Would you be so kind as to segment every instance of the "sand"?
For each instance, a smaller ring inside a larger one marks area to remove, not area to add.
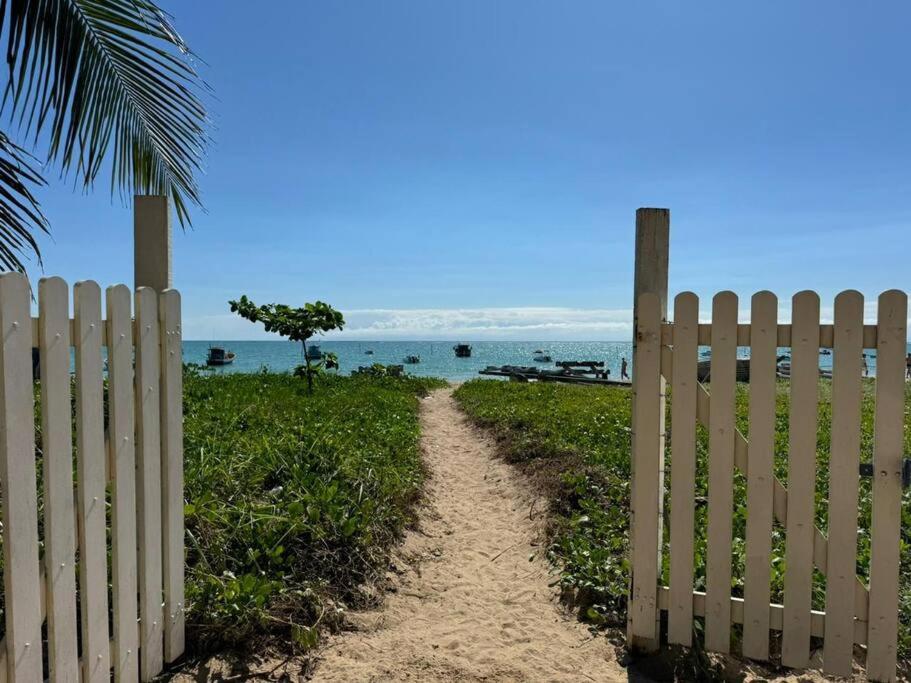
[[[435,392],[423,402],[423,451],[431,476],[418,530],[409,532],[399,553],[399,572],[392,592],[382,609],[358,616],[359,630],[334,637],[322,652],[313,677],[313,681],[626,681],[627,673],[616,661],[614,649],[604,637],[592,637],[585,627],[560,611],[541,543],[542,501],[536,501],[511,466],[496,458],[495,445],[460,414],[448,389]]]

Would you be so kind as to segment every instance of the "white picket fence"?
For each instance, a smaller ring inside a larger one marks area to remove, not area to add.
[[[807,290],[793,297],[791,324],[778,324],[778,300],[770,291],[752,296],[750,324],[738,324],[738,297],[729,291],[713,297],[711,324],[699,324],[699,301],[694,293],[676,296],[672,323],[663,323],[659,296],[646,292],[639,300],[634,382],[634,459],[632,565],[630,604],[631,635],[647,643],[660,642],[660,612],[667,611],[667,641],[691,646],[694,617],[703,617],[706,649],[723,653],[730,651],[732,624],[742,624],[742,655],[759,660],[769,659],[771,632],[781,632],[781,664],[801,668],[811,664],[811,637],[823,638],[821,665],[827,674],[850,676],[856,644],[865,648],[868,679],[889,682],[896,677],[907,313],[907,294],[893,290],[879,296],[877,325],[864,325],[864,298],[856,291],[844,291],[835,298],[834,324],[820,324],[820,296]],[[875,423],[873,461],[870,581],[856,575],[863,349],[876,348]],[[827,533],[815,527],[819,367],[819,349],[833,349],[831,436]],[[694,591],[694,525],[697,423],[708,429],[708,470],[706,591]],[[776,356],[778,347],[791,347],[790,402],[787,487],[774,476]],[[732,597],[732,530],[735,467],[747,477],[744,597]],[[665,381],[671,384],[669,586],[661,586],[663,537]],[[748,440],[735,426],[736,357],[738,346],[750,349]],[[785,532],[784,604],[769,602],[773,524],[776,520]],[[698,346],[711,346],[711,387],[697,381]],[[813,568],[825,576],[825,611],[812,609]]]
[[[73,287],[73,319],[69,315],[68,287],[61,278],[43,278],[38,285],[38,318],[31,318],[32,291],[23,274],[0,274],[0,494],[2,498],[5,634],[0,646],[0,681],[110,681],[150,680],[184,650],[184,604],[181,309],[179,292],[139,288],[135,293],[135,311],[131,312],[131,291],[124,285],[108,287],[105,294],[106,316],[102,317],[100,286],[88,280]],[[35,443],[32,347],[40,352],[40,441]],[[43,532],[39,534],[36,445],[43,458]],[[107,396],[105,401],[103,348],[107,351]],[[71,348],[75,349],[75,377],[71,380]],[[47,639],[41,637],[46,619]]]

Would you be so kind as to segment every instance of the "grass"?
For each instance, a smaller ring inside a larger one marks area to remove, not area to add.
[[[454,395],[469,417],[499,434],[508,459],[525,463],[550,459],[562,464],[560,497],[555,502],[556,517],[550,551],[551,560],[559,567],[561,584],[567,592],[572,593],[583,617],[599,623],[624,623],[627,581],[630,428],[631,394],[624,388],[588,387],[538,383],[526,384],[476,380],[462,385]],[[819,527],[826,530],[831,409],[830,382],[820,382],[819,428],[817,438],[816,516]],[[906,491],[903,497],[900,587],[900,658],[911,654],[911,494]],[[734,493],[733,594],[742,596],[745,543],[745,478],[737,473]],[[777,388],[775,473],[784,483],[787,479],[788,385],[782,381]],[[862,478],[859,503],[858,574],[866,578],[869,572],[871,480]],[[861,461],[872,461],[874,382],[864,382]],[[773,530],[772,601],[782,601],[785,531],[776,523]],[[696,589],[704,590],[706,505],[696,504]],[[697,432],[697,501],[705,502],[707,494],[707,432],[700,428]],[[739,427],[747,437],[748,384],[738,385],[736,419]],[[814,578],[813,609],[824,609],[825,578],[817,572]],[[911,452],[911,389],[906,395],[905,452]],[[672,511],[665,495],[665,554]],[[668,452],[668,487],[674,471]]]
[[[413,505],[420,494],[424,474],[419,451],[418,397],[442,382],[433,379],[323,377],[312,397],[307,395],[305,382],[288,374],[255,374],[209,375],[191,370],[184,375],[188,630],[197,651],[260,643],[269,636],[289,639],[303,649],[315,645],[321,628],[339,624],[346,609],[369,601],[370,592],[362,589],[385,571],[390,547],[411,519]]]

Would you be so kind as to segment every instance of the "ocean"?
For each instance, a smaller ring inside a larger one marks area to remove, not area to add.
[[[490,365],[536,365],[553,368],[553,364],[535,363],[532,358],[536,350],[546,351],[554,360],[591,360],[604,361],[611,370],[611,377],[619,378],[621,360],[624,355],[631,364],[632,344],[625,342],[511,342],[484,341],[470,342],[473,354],[468,358],[457,358],[453,350],[456,341],[386,341],[379,342],[323,341],[318,343],[323,352],[334,352],[339,358],[341,374],[348,374],[359,367],[379,363],[384,365],[401,364],[407,355],[418,355],[422,362],[404,366],[409,374],[440,377],[452,381],[465,381],[479,376],[478,371]],[[290,371],[303,362],[300,344],[283,341],[237,341],[231,342],[185,341],[183,345],[184,361],[204,364],[209,346],[218,345],[237,353],[235,363],[215,370],[219,372],[255,372],[264,367],[274,371]],[[367,349],[374,351],[372,355],[366,354]]]
[[[478,371],[490,365],[523,365],[549,367],[554,365],[533,362],[534,351],[546,351],[556,361],[603,361],[611,372],[611,378],[619,379],[621,360],[625,356],[632,366],[632,344],[628,342],[548,342],[484,341],[470,342],[473,349],[471,358],[457,358],[453,351],[454,341],[393,341],[371,342],[349,341],[322,341],[318,344],[324,352],[334,352],[339,358],[342,375],[372,363],[402,364],[406,355],[418,355],[422,361],[418,364],[406,365],[406,372],[416,375],[440,377],[452,381],[465,381],[479,376]],[[283,341],[236,341],[232,342],[184,341],[184,362],[204,364],[209,346],[218,345],[235,352],[238,356],[232,365],[214,369],[215,372],[255,372],[264,367],[273,371],[290,371],[303,362],[300,344]],[[870,374],[875,375],[875,351],[867,351]],[[820,355],[820,367],[831,368],[832,355]],[[748,357],[748,349],[740,348],[738,356]],[[788,351],[781,348],[782,355]]]

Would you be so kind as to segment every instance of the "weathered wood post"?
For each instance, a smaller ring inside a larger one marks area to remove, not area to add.
[[[134,199],[134,289],[143,286],[152,287],[158,294],[171,287],[173,279],[172,260],[172,236],[170,203],[168,197],[137,195]]]
[[[647,292],[656,295],[661,322],[667,319],[669,244],[669,210],[658,208],[638,208],[636,214],[634,289],[633,367],[632,388],[633,393],[630,515],[631,521],[630,546],[630,589],[628,607],[628,644],[631,649],[650,651],[657,649],[660,637],[660,611],[657,607],[657,581],[661,574],[663,510],[665,407],[664,405],[665,383],[663,377],[657,378],[658,397],[637,396],[642,386],[637,381],[645,364],[640,352],[638,335],[640,297]],[[648,444],[655,444],[657,435],[657,453],[650,453],[637,466],[637,456],[643,445],[638,414],[647,403],[650,408],[649,420],[643,419],[642,429],[657,431],[648,435]],[[657,509],[637,510],[637,502],[647,498],[653,508],[657,496]],[[636,586],[638,568],[649,585]],[[644,487],[658,495],[648,496]],[[654,392],[654,382],[648,382],[652,387],[647,391]],[[660,351],[660,328],[657,342]],[[658,528],[649,528],[656,523]]]
[[[161,567],[140,567],[140,585],[148,584],[142,607],[158,619],[144,615],[142,634],[146,642],[142,660],[148,676],[160,672],[162,660],[170,664],[184,653],[184,507],[181,302],[179,293],[173,289],[171,204],[167,196],[134,196],[134,288],[147,287],[154,289],[155,297],[137,293],[136,318],[140,316],[138,301],[143,297],[152,304],[153,310],[144,312],[153,318],[145,328],[155,329],[154,318],[159,322],[159,337],[154,358],[145,353],[145,361],[158,369],[158,378],[147,377],[150,391],[158,381],[159,405],[149,413],[157,416],[158,424],[147,426],[155,432],[152,448],[158,450],[160,458],[151,469],[159,474],[157,481],[147,482],[152,490],[157,490],[160,502],[160,516],[152,515],[152,524],[160,524],[160,529],[151,529],[160,540],[160,552],[151,551],[153,562],[160,557]],[[141,330],[137,330],[136,343],[139,348]],[[143,399],[137,391],[137,408]]]

